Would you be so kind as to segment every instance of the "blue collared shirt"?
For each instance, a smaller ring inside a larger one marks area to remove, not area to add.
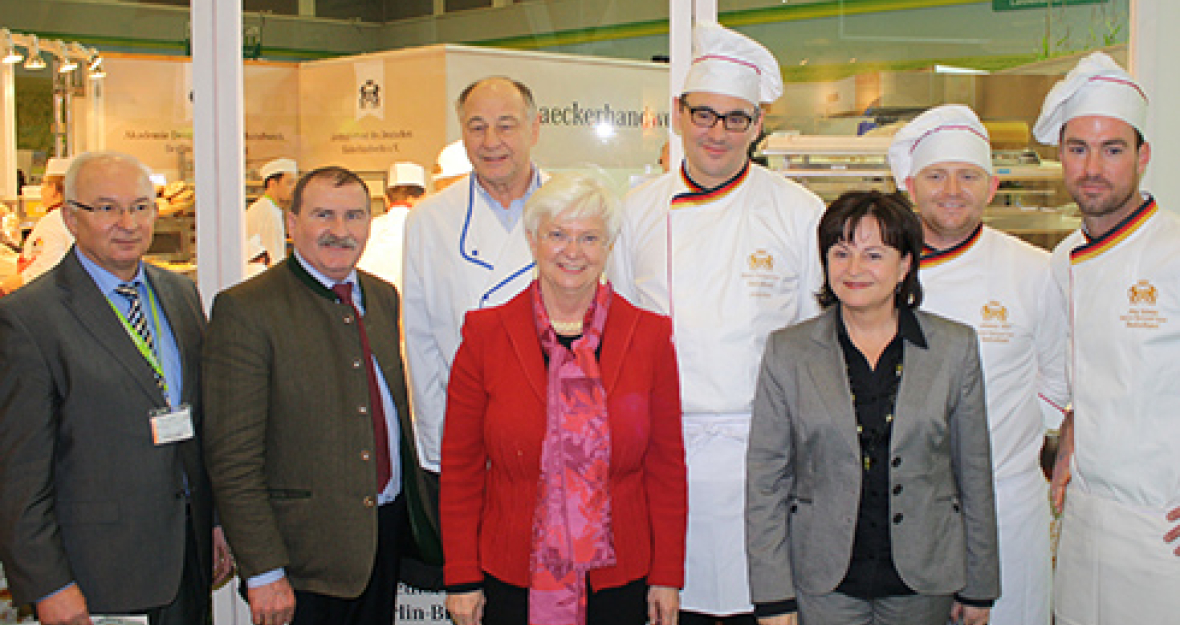
[[[496,217],[500,220],[506,231],[511,232],[522,217],[524,204],[536,189],[541,186],[541,176],[537,167],[531,166],[531,181],[524,195],[514,200],[506,207],[500,204],[483,186],[473,171],[471,175],[474,181],[474,185],[481,197],[491,206]]]
[[[401,492],[401,473],[399,443],[400,437],[398,413],[379,365],[374,355],[372,360],[377,376],[378,385],[387,426],[391,468],[391,478],[384,491],[378,494],[378,504],[383,505],[393,501]],[[285,576],[285,569],[278,568],[247,579],[247,588],[255,588],[276,582]],[[326,288],[331,289],[337,282],[324,275],[311,265],[295,250],[292,257],[294,262],[298,262],[309,274]],[[351,285],[353,302],[363,316],[365,312],[363,300],[355,270],[343,281]],[[371,332],[373,328],[365,328]]]
[[[148,282],[141,262],[133,279],[125,283],[133,284],[139,293],[142,308],[152,333],[156,356],[162,368],[167,386],[167,399],[170,406],[175,407],[180,404],[183,393],[183,376],[180,353],[171,327],[160,301]],[[125,282],[87,257],[87,256],[75,247],[75,252],[83,267],[94,281],[102,293],[126,319],[130,311],[130,303],[128,299],[114,290]]]

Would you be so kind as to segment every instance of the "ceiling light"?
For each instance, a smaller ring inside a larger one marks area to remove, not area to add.
[[[37,36],[31,35],[32,43],[27,49],[28,55],[23,67],[28,70],[35,70],[44,69],[47,65],[42,57]]]
[[[0,38],[0,50],[3,50],[3,56],[2,61],[6,64],[15,64],[23,61],[23,56],[17,51],[13,41],[11,33],[6,29],[0,29],[0,34],[3,34]]]

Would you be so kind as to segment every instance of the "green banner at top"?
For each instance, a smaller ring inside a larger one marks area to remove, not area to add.
[[[1080,5],[1101,4],[1106,4],[1110,0],[992,0],[993,8],[994,11],[1005,11],[1053,7]]]

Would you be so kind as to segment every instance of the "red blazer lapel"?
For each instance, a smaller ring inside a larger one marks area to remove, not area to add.
[[[547,399],[547,389],[546,369],[532,308],[531,289],[527,289],[503,306],[499,312],[499,316],[518,360],[529,384],[543,404]]]
[[[610,308],[603,333],[600,364],[603,385],[608,397],[612,392],[619,379],[624,362],[624,358],[633,339],[639,319],[639,312],[623,298],[612,293]]]

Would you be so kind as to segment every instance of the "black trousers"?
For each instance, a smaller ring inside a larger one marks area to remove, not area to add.
[[[647,620],[647,585],[645,579],[639,579],[622,586],[595,591],[591,588],[587,603],[587,625],[643,625]],[[506,583],[485,574],[484,590],[486,601],[482,625],[528,625],[528,589]]]
[[[678,621],[679,625],[714,625],[719,623],[725,625],[757,625],[757,620],[753,614],[741,614],[723,617],[712,616],[694,612],[684,611],[680,611],[678,617]]]
[[[360,596],[349,599],[295,590],[296,610],[292,625],[392,625],[396,608],[400,560],[408,528],[407,508],[404,496],[400,495],[392,502],[378,508],[377,549],[374,565],[368,584]]]

